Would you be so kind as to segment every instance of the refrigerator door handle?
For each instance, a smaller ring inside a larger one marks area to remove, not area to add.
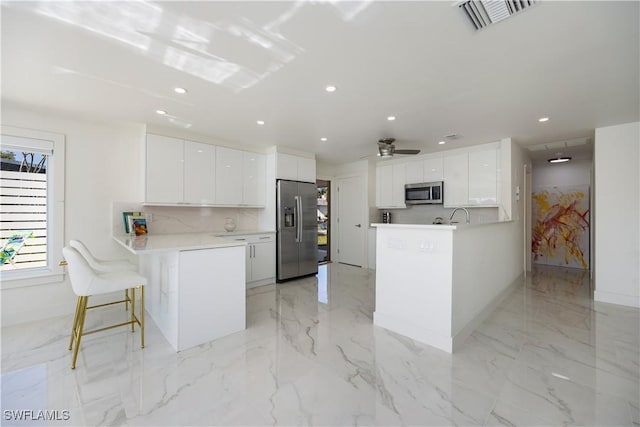
[[[294,214],[296,231],[295,240],[297,242],[301,242],[301,230],[302,221],[301,214],[302,216],[301,196],[294,196],[295,204],[295,209]]]

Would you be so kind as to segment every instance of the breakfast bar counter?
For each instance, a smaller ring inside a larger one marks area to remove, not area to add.
[[[183,233],[179,234],[132,236],[114,236],[114,240],[138,257],[140,273],[149,279],[145,294],[146,311],[176,351],[184,350],[246,329],[245,312],[246,308],[245,269],[246,242],[219,237],[211,233]]]
[[[521,233],[514,221],[492,222],[494,223],[438,225],[402,224],[372,224],[376,229],[376,305],[374,315],[374,324],[452,353],[483,320],[512,288],[521,274],[523,242],[512,237]]]

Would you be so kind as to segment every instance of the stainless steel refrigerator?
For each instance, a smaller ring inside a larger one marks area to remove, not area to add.
[[[276,281],[280,282],[302,276],[317,274],[318,269],[317,258],[317,190],[315,184],[302,182],[283,180],[277,180],[277,236],[277,262]]]

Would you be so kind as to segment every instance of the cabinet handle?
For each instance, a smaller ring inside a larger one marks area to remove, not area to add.
[[[272,237],[268,236],[266,237],[260,237],[259,239],[263,240],[264,239],[269,239]]]

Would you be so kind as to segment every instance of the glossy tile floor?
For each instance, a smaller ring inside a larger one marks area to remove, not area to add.
[[[70,420],[39,422],[43,425],[522,425],[640,425],[639,392],[639,310],[606,304],[594,304],[587,273],[556,268],[537,268],[466,341],[464,347],[453,356],[373,326],[374,273],[352,267],[332,263],[321,268],[319,277],[250,290],[247,299],[248,330],[187,351],[175,353],[150,321],[147,331],[147,349],[139,349],[139,336],[123,329],[85,337],[76,370],[69,370],[70,356],[67,347],[71,316],[2,330],[2,425],[23,424],[8,420],[5,411],[20,409],[69,411]],[[109,317],[123,316],[121,309],[113,309],[91,321],[95,326]]]

